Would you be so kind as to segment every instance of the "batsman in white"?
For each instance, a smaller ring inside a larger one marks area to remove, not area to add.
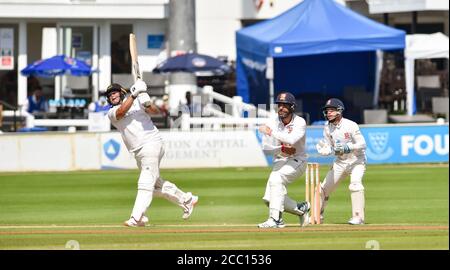
[[[316,146],[318,153],[324,156],[334,154],[336,158],[331,168],[321,186],[321,218],[323,221],[323,214],[330,195],[334,191],[341,180],[350,175],[350,181],[349,188],[351,196],[352,212],[352,218],[347,222],[352,225],[359,225],[364,224],[365,215],[364,211],[365,205],[364,188],[362,181],[366,168],[366,157],[365,153],[366,145],[365,140],[357,124],[349,119],[343,118],[344,104],[339,99],[330,98],[322,109],[324,116],[328,122],[324,128],[323,134],[324,138]]]
[[[269,208],[269,218],[264,222],[257,226],[261,228],[280,228],[285,227],[282,217],[282,212],[287,212],[296,215],[300,217],[300,225],[304,226],[305,222],[304,216],[309,210],[310,206],[308,202],[304,202],[298,203],[287,196],[287,185],[297,179],[304,173],[306,166],[306,155],[305,151],[306,131],[306,123],[303,118],[295,114],[296,99],[291,93],[285,92],[278,95],[276,101],[278,105],[278,117],[270,121],[267,125],[263,125],[259,127],[259,131],[265,135],[263,142],[263,151],[274,156],[273,163],[273,168],[268,180],[263,200]]]
[[[194,207],[198,200],[198,196],[194,196],[190,191],[186,193],[181,190],[174,184],[161,178],[159,168],[161,159],[164,154],[164,143],[158,130],[151,120],[150,114],[158,112],[158,108],[153,103],[147,103],[145,98],[139,100],[138,95],[147,95],[147,86],[144,81],[138,79],[130,89],[131,94],[126,97],[126,91],[121,85],[113,83],[108,87],[106,92],[107,100],[111,107],[108,113],[108,117],[121,134],[123,140],[128,150],[133,153],[140,171],[137,194],[134,206],[130,217],[123,225],[133,227],[144,226],[149,221],[145,214],[152,201],[154,195],[159,197],[163,197],[172,202],[180,206],[183,210],[183,218],[186,219],[191,215]]]

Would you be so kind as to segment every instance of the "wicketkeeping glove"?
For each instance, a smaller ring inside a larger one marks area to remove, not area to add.
[[[334,154],[336,155],[340,155],[350,153],[351,151],[350,147],[346,144],[338,143],[336,143],[334,149]]]
[[[316,149],[320,155],[325,156],[326,156],[330,155],[333,151],[332,147],[323,139],[321,139],[316,145]]]
[[[132,85],[132,87],[130,89],[131,95],[135,98],[141,93],[145,93],[147,90],[147,86],[145,82],[143,80],[139,79]]]

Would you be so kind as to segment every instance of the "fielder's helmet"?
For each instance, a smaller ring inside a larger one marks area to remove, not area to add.
[[[276,100],[275,103],[278,104],[282,103],[283,104],[289,104],[290,106],[291,111],[292,113],[295,109],[296,105],[296,100],[294,96],[291,93],[287,92],[283,92],[278,95]]]
[[[116,92],[120,92],[120,98],[122,101],[125,97],[126,91],[120,84],[114,83],[110,85],[109,85],[106,91],[105,92],[105,96],[106,94],[108,104],[112,105],[109,98],[111,94],[111,93]]]

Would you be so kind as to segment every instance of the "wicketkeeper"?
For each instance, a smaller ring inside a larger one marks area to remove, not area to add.
[[[127,148],[130,152],[134,154],[138,168],[141,170],[138,182],[138,190],[134,206],[130,217],[123,225],[132,227],[143,226],[149,221],[145,214],[152,201],[154,195],[165,198],[170,201],[180,206],[183,210],[183,218],[187,219],[191,214],[195,205],[199,199],[190,192],[185,193],[174,184],[161,178],[159,168],[161,160],[164,154],[164,143],[158,130],[151,120],[150,114],[158,112],[158,108],[153,104],[146,102],[143,106],[145,99],[138,99],[138,95],[147,95],[147,86],[144,81],[139,79],[130,89],[132,95],[126,96],[126,91],[121,85],[113,83],[108,87],[106,92],[107,100],[111,107],[107,114],[112,124],[118,129]]]
[[[285,92],[278,95],[276,101],[278,105],[278,117],[267,124],[259,127],[259,131],[265,135],[263,142],[263,151],[274,156],[273,163],[273,168],[268,180],[263,200],[269,208],[269,218],[265,221],[257,226],[261,228],[280,228],[285,227],[282,217],[282,212],[287,212],[300,217],[300,224],[302,227],[305,223],[304,215],[309,211],[310,206],[308,202],[304,202],[298,203],[287,196],[287,185],[300,177],[305,172],[306,166],[306,155],[305,151],[306,131],[306,123],[304,119],[294,113],[296,104],[295,98],[291,93]]]
[[[366,168],[366,157],[365,153],[366,145],[365,140],[357,124],[349,119],[343,118],[344,104],[339,99],[330,98],[322,109],[324,116],[328,122],[324,128],[323,134],[324,138],[316,146],[317,150],[320,154],[325,156],[333,154],[337,157],[321,185],[321,219],[323,222],[323,214],[330,195],[334,191],[341,180],[350,175],[350,181],[349,188],[351,196],[352,210],[352,217],[348,222],[349,224],[356,225],[364,224],[365,215],[364,211],[365,205],[364,188],[362,181]]]

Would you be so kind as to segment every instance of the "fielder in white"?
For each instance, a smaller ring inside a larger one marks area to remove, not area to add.
[[[106,92],[107,100],[111,107],[108,112],[108,116],[114,126],[118,129],[127,148],[130,152],[134,154],[139,169],[141,170],[138,182],[138,190],[134,206],[130,217],[123,225],[133,227],[144,226],[149,221],[145,214],[152,201],[154,195],[159,197],[163,197],[172,202],[180,206],[183,210],[183,218],[187,219],[191,214],[195,205],[198,201],[198,197],[189,192],[185,193],[174,184],[161,178],[159,168],[161,159],[164,154],[164,144],[162,139],[158,130],[151,120],[150,114],[158,112],[158,108],[150,102],[148,102],[147,86],[144,81],[138,80],[130,89],[131,95],[125,97],[126,93],[125,89],[118,84],[113,84],[108,87]]]
[[[273,163],[273,168],[268,180],[263,200],[269,208],[269,218],[264,222],[257,226],[261,228],[281,228],[285,227],[282,217],[282,212],[287,212],[296,215],[300,217],[300,225],[304,225],[306,221],[304,216],[309,210],[310,206],[308,202],[304,202],[298,203],[287,196],[287,185],[297,179],[304,173],[306,166],[306,155],[305,151],[306,131],[306,123],[304,119],[294,113],[296,104],[295,98],[292,94],[285,92],[278,95],[276,102],[278,105],[278,117],[267,124],[259,127],[259,131],[265,135],[263,142],[263,151],[274,156]]]
[[[349,119],[343,118],[344,104],[338,99],[332,98],[328,100],[323,108],[323,113],[328,122],[325,127],[323,133],[324,139],[319,142],[316,146],[318,153],[324,156],[334,154],[336,158],[331,168],[321,186],[321,219],[323,219],[323,214],[330,195],[334,191],[341,180],[350,175],[350,181],[349,188],[351,196],[352,212],[352,218],[347,222],[352,225],[359,225],[364,224],[365,214],[365,205],[364,188],[362,181],[366,168],[366,157],[365,153],[366,145],[365,140],[357,124]]]

